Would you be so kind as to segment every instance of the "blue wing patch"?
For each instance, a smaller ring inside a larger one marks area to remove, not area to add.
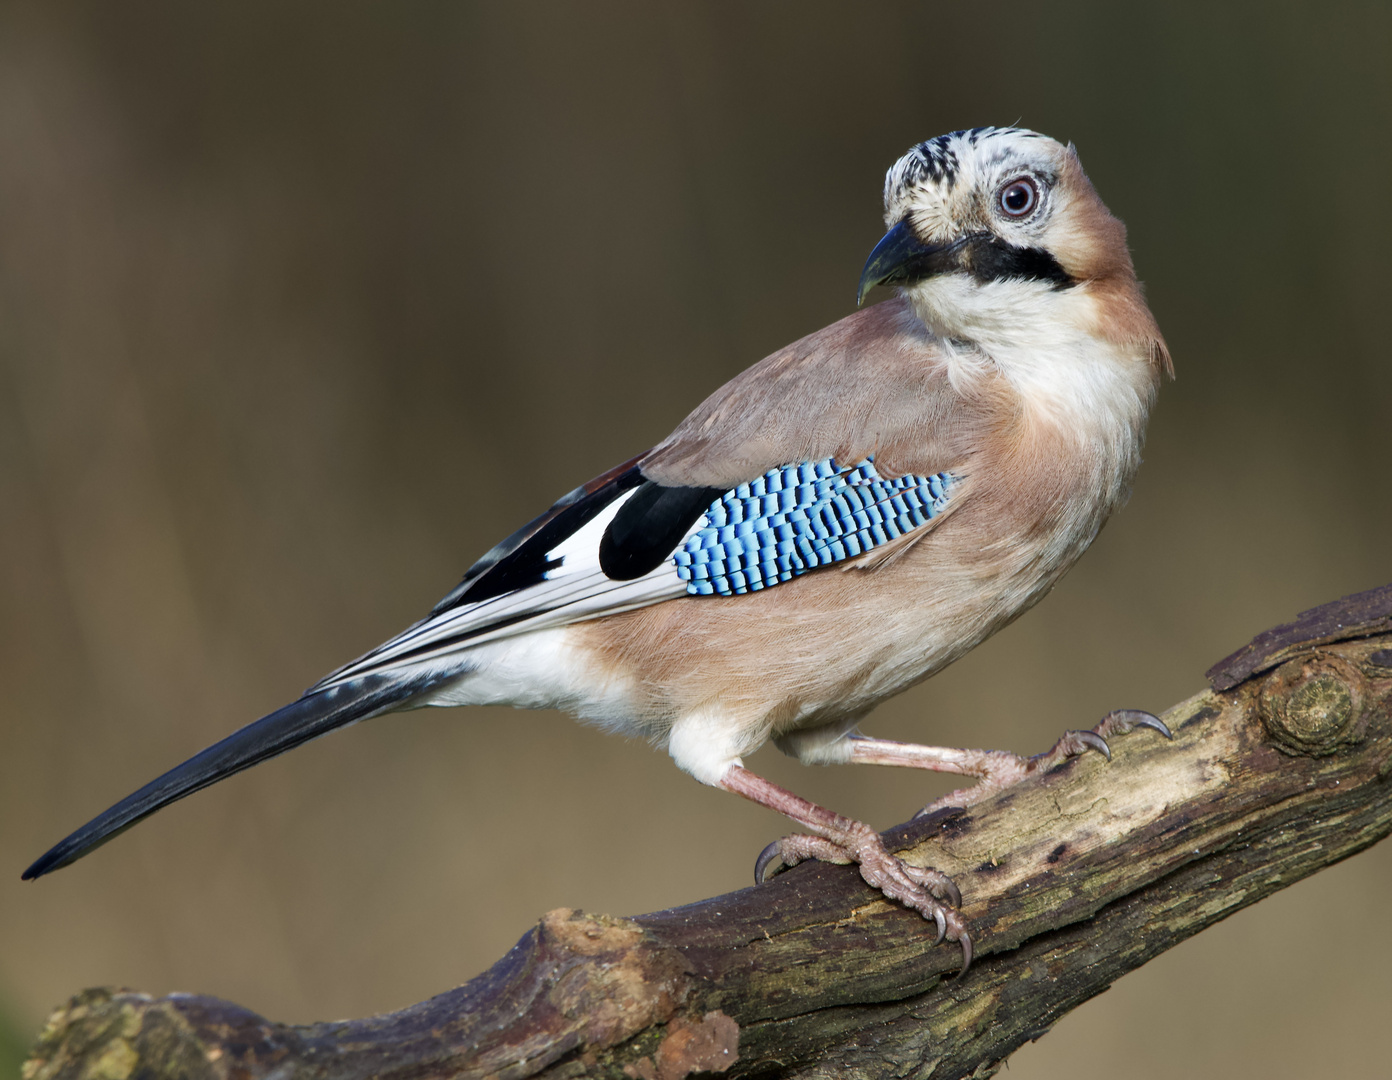
[[[856,557],[930,521],[944,511],[954,479],[950,473],[883,479],[875,470],[872,457],[852,468],[840,469],[833,459],[776,468],[720,497],[708,509],[702,522],[671,558],[690,595],[737,595],[785,582],[812,569]]]

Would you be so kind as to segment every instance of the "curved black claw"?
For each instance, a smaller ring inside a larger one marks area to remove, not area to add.
[[[1110,749],[1104,738],[1092,731],[1078,731],[1070,733],[1083,745],[1100,753],[1110,762],[1112,758]]]
[[[1123,709],[1110,712],[1103,722],[1113,725],[1120,734],[1138,727],[1146,727],[1156,731],[1169,740],[1173,740],[1173,733],[1159,717],[1147,711],[1130,709]]]
[[[935,908],[933,914],[937,929],[937,936],[933,946],[935,947],[941,944],[945,938],[947,930],[947,926],[945,914],[940,908]]]
[[[758,886],[764,884],[782,870],[787,868],[782,863],[781,851],[780,846],[781,841],[775,840],[765,847],[756,860],[755,873],[755,882]],[[774,867],[772,873],[766,873],[770,865],[776,862],[780,864]]]
[[[970,936],[966,933],[962,933],[959,938],[959,944],[962,950],[963,958],[963,964],[956,977],[960,979],[967,973],[972,963],[973,957],[973,946]]]

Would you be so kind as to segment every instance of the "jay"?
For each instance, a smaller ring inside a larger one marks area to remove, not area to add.
[[[915,146],[888,171],[883,192],[887,232],[865,264],[858,301],[875,285],[897,286],[897,297],[857,312],[765,358],[716,391],[659,444],[575,490],[488,552],[420,622],[318,682],[300,698],[225,738],[122,800],[40,857],[22,876],[32,879],[66,865],[171,802],[327,732],[384,713],[430,705],[502,704],[564,710],[607,729],[652,740],[692,777],[781,812],[807,831],[769,845],[755,873],[810,858],[856,864],[868,883],[925,916],[970,959],[972,942],[951,880],[890,855],[874,829],[805,800],[746,769],[742,759],[769,740],[803,762],[912,766],[967,775],[978,783],[939,802],[965,806],[1050,763],[1092,748],[1107,753],[1104,736],[1160,721],[1136,710],[1114,713],[1092,732],[1071,732],[1040,757],[906,744],[862,736],[857,725],[878,703],[939,671],[1040,600],[1079,557],[1130,492],[1149,411],[1171,359],[1134,274],[1123,227],[1098,198],[1072,147],[1028,130],[986,127],[946,134]]]

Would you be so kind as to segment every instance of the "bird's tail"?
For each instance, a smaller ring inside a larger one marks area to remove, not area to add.
[[[398,707],[427,687],[420,680],[377,674],[307,695],[244,727],[136,791],[61,841],[24,871],[22,877],[27,881],[66,866],[170,803],[236,773],[336,729]]]

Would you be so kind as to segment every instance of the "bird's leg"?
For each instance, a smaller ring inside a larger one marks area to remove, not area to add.
[[[1166,725],[1152,714],[1139,710],[1118,710],[1109,714],[1092,730],[1068,730],[1049,751],[1029,758],[1005,751],[963,750],[918,745],[870,738],[857,734],[847,736],[846,760],[860,763],[914,767],[977,777],[976,785],[954,791],[923,808],[916,817],[947,807],[969,807],[1009,787],[1032,774],[1046,771],[1092,749],[1111,759],[1107,738],[1127,733],[1137,727],[1148,727],[1169,738],[1173,737]]]
[[[949,877],[934,869],[915,867],[888,852],[879,836],[869,825],[842,816],[800,797],[738,765],[731,765],[719,783],[723,788],[785,815],[815,835],[791,835],[768,846],[756,867],[756,879],[762,883],[766,869],[776,856],[788,867],[808,858],[837,863],[857,863],[865,881],[888,897],[898,901],[937,924],[939,942],[945,938],[958,943],[963,951],[964,969],[970,964],[972,947],[966,924],[955,908],[961,901],[960,893]]]

